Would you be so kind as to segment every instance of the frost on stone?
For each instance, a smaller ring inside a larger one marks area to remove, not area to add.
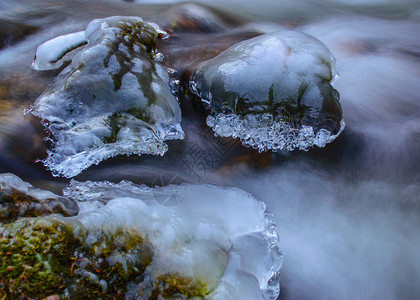
[[[60,73],[54,82],[36,101],[30,111],[42,120],[49,132],[52,145],[44,164],[56,176],[73,177],[91,165],[116,155],[145,154],[163,155],[168,148],[164,141],[171,139],[182,139],[184,134],[180,125],[181,117],[180,107],[169,86],[170,80],[167,70],[153,59],[157,56],[156,39],[163,31],[156,32],[157,25],[144,22],[138,17],[109,17],[111,18],[92,20],[84,33],[86,43],[73,58],[71,64]],[[45,43],[38,48],[34,66],[39,69],[47,69],[54,64],[58,67],[64,57],[60,54],[78,46],[83,39],[81,32],[61,37],[57,38]]]
[[[335,139],[341,132],[344,127],[338,93],[331,84],[336,75],[335,68],[335,59],[325,45],[313,37],[303,33],[287,31],[280,31],[267,34],[238,43],[212,59],[202,63],[191,76],[190,90],[201,98],[203,105],[209,112],[207,123],[214,131],[216,135],[227,137],[239,137],[243,144],[263,151],[270,150],[292,150],[296,149],[307,150],[314,145],[321,147]]]
[[[153,259],[143,274],[145,281],[127,291],[134,298],[148,294],[143,289],[149,285],[167,286],[172,284],[173,291],[179,296],[188,298],[201,297],[205,299],[277,299],[279,292],[279,270],[282,264],[282,254],[279,247],[279,238],[275,222],[271,214],[266,211],[264,204],[242,190],[231,188],[224,188],[208,185],[198,185],[186,184],[155,188],[139,186],[127,181],[118,184],[107,182],[73,182],[64,190],[64,194],[80,202],[81,211],[78,217],[71,218],[81,223],[86,228],[104,228],[115,226],[135,230],[150,244],[153,251]],[[159,296],[172,299],[170,289],[165,291],[158,288]],[[177,274],[178,280],[170,279],[173,274]],[[94,202],[93,207],[87,204]]]

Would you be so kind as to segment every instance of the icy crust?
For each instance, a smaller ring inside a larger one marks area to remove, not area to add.
[[[54,39],[45,43],[38,48],[34,67],[38,69],[46,69],[59,66],[65,56],[61,55],[79,46],[84,39],[86,43],[73,58],[71,64],[62,71],[51,86],[39,97],[31,108],[31,112],[42,120],[49,133],[52,146],[43,164],[52,171],[54,176],[73,177],[93,164],[97,164],[103,160],[117,155],[144,154],[162,155],[168,150],[164,141],[170,139],[183,139],[184,134],[180,125],[181,117],[180,107],[170,88],[171,81],[167,70],[154,60],[159,56],[156,49],[156,39],[165,33],[155,24],[148,24],[138,17],[109,17],[111,18],[93,20],[83,34],[76,33]]]
[[[145,278],[152,280],[164,274],[177,274],[183,278],[189,278],[191,283],[199,284],[205,291],[203,299],[277,299],[279,292],[279,272],[282,262],[282,254],[279,247],[279,238],[275,222],[271,214],[266,211],[264,204],[242,190],[231,188],[224,188],[208,185],[172,185],[160,188],[150,188],[125,181],[118,184],[107,182],[80,182],[72,181],[70,186],[63,193],[79,202],[82,213],[73,218],[88,228],[99,228],[113,226],[135,229],[151,244],[154,252],[151,264],[145,271]]]
[[[36,70],[49,70],[56,69],[62,66],[63,62],[67,59],[64,58],[67,54],[83,45],[87,43],[84,30],[79,32],[73,33],[57,37],[46,42],[41,45],[37,48],[35,58],[32,67]]]
[[[299,128],[294,128],[288,123],[280,120],[275,120],[272,115],[268,114],[258,115],[247,115],[243,117],[233,114],[218,114],[216,117],[208,116],[206,122],[208,126],[212,128],[216,136],[239,138],[244,146],[251,147],[258,150],[260,152],[270,150],[276,151],[281,150],[286,150],[291,151],[297,149],[307,151],[313,146],[324,147],[328,143],[332,142],[341,132],[345,126],[344,121],[341,121],[341,126],[339,130],[336,134],[331,134],[331,132],[325,129],[321,129],[315,135],[313,127],[304,125]]]
[[[234,45],[214,58],[201,63],[190,79],[190,90],[201,98],[201,102],[209,112],[208,125],[214,129],[218,135],[240,137],[243,143],[263,151],[270,149],[276,150],[283,149],[289,150],[298,149],[306,150],[313,145],[323,146],[337,136],[343,128],[342,111],[338,93],[330,83],[336,77],[335,60],[328,48],[321,42],[313,37],[303,33],[287,31],[278,31],[247,40]]]

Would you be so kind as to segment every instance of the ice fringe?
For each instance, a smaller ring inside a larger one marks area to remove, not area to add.
[[[342,119],[339,131],[335,134],[331,134],[331,132],[325,129],[321,129],[315,134],[312,126],[302,125],[301,128],[294,128],[287,122],[275,120],[271,114],[237,116],[236,114],[225,114],[219,113],[215,117],[208,115],[206,122],[209,127],[211,127],[217,136],[239,138],[244,146],[251,147],[261,152],[269,150],[277,151],[280,150],[286,150],[290,151],[297,149],[307,151],[313,146],[324,147],[328,143],[332,142],[335,138],[339,136],[346,125]]]

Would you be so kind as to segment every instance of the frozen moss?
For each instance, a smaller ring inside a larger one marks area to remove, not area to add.
[[[156,281],[156,287],[153,292],[152,296],[161,296],[165,298],[169,298],[177,295],[181,295],[188,298],[197,297],[203,297],[210,293],[211,291],[208,286],[200,281],[193,281],[192,279],[183,277],[178,274],[165,274],[158,277]]]
[[[152,260],[152,251],[148,243],[135,231],[130,229],[112,228],[88,230],[76,221],[67,219],[47,218],[32,219],[25,219],[3,226],[0,230],[0,252],[2,256],[0,266],[1,281],[0,286],[0,297],[5,296],[12,299],[20,297],[43,298],[56,293],[65,299],[79,299],[121,297],[127,290],[127,283],[138,284],[142,281],[142,274]]]
[[[138,299],[139,295],[151,299],[171,298],[175,296],[192,297],[203,297],[211,292],[205,284],[198,280],[175,273],[168,273],[153,279],[147,270],[153,259],[153,247],[134,229],[120,227],[98,228],[87,228],[74,219],[62,218],[50,218],[26,218],[0,227],[0,299],[15,299],[24,297],[41,299],[51,295],[58,295],[63,299],[107,299],[114,298]]]
[[[0,290],[0,294],[7,295],[9,299],[15,299],[22,296],[43,298],[49,295],[64,291],[66,284],[65,280],[66,274],[70,274],[74,249],[80,246],[80,242],[74,237],[71,229],[63,223],[46,219],[24,219],[5,226],[0,229],[0,251],[1,255],[0,274],[2,274]]]

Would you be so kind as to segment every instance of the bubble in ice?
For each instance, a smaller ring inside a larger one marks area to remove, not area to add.
[[[331,83],[336,76],[334,57],[323,43],[311,36],[303,33],[288,31],[277,31],[247,40],[234,45],[214,58],[202,63],[191,76],[190,85],[191,91],[200,97],[204,106],[209,112],[207,123],[218,136],[239,138],[245,146],[249,146],[262,151],[271,150],[292,150],[297,149],[306,150],[315,145],[321,148],[336,138],[344,128],[341,106],[339,102],[339,95]]]
[[[31,112],[41,119],[50,133],[52,145],[44,162],[45,166],[51,170],[54,176],[73,177],[91,165],[116,155],[143,154],[163,155],[168,148],[164,141],[171,139],[183,139],[184,134],[180,125],[181,117],[180,107],[170,88],[170,78],[166,69],[153,59],[158,55],[156,48],[156,40],[159,36],[166,37],[164,32],[156,24],[144,22],[140,17],[114,17],[93,20],[84,31],[62,36],[46,42],[38,47],[33,65],[35,69],[44,70],[60,67],[63,61],[72,57],[71,64],[64,69],[49,88],[39,97],[31,108]]]

